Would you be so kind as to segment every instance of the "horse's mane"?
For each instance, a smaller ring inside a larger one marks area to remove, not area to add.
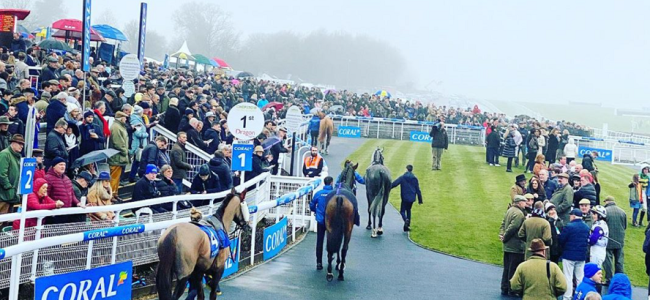
[[[380,150],[381,149],[376,149],[373,154],[371,163],[372,165],[379,164],[383,165],[383,155]]]
[[[350,188],[352,187],[352,183],[354,179],[354,168],[351,162],[350,161],[346,161],[344,170],[342,171],[340,180],[341,180],[340,184],[341,183]]]
[[[218,218],[220,220],[222,220],[225,210],[228,206],[231,200],[237,196],[236,194],[230,193],[229,193],[221,203],[221,204],[214,214],[214,216]]]

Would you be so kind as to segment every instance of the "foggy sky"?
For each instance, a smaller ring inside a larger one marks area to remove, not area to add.
[[[533,101],[564,102],[568,101],[601,102],[611,105],[626,103],[628,107],[648,106],[650,59],[649,20],[650,2],[639,0],[617,1],[530,1],[512,0],[490,1],[412,1],[367,1],[319,0],[307,1],[287,0],[257,1],[214,1],[231,14],[234,24],[244,36],[251,33],[287,30],[303,34],[320,28],[367,34],[393,43],[400,48],[407,59],[412,79],[420,87],[425,87],[447,94],[460,94],[477,98],[516,101]],[[162,32],[174,32],[171,16],[181,1],[163,0],[149,0],[149,28]],[[108,9],[112,10],[119,23],[116,27],[122,28],[125,23],[138,17],[139,1],[129,0],[94,0],[93,12],[98,14]],[[71,17],[80,18],[82,0],[66,0]]]

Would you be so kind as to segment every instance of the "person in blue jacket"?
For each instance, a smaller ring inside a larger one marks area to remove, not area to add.
[[[423,204],[422,198],[422,194],[420,189],[418,180],[412,172],[414,167],[411,165],[407,165],[406,168],[407,172],[406,172],[392,183],[391,188],[394,188],[401,185],[400,193],[401,197],[400,213],[403,219],[404,223],[403,229],[405,232],[410,231],[411,211],[412,206],[415,201],[417,196],[419,205]]]
[[[352,192],[356,197],[356,183],[364,184],[365,186],[365,180],[356,170],[358,166],[358,162],[357,164],[353,166],[353,167],[355,171],[354,176],[355,174],[355,182],[353,182]],[[337,177],[335,184],[336,185],[338,185],[338,183],[342,182],[341,177],[342,173]]]
[[[320,122],[321,120],[318,114],[314,114],[309,122],[309,126],[308,128],[310,133],[311,139],[311,146],[317,146],[320,127]]]
[[[577,282],[582,282],[584,276],[583,271],[584,265],[587,258],[587,252],[589,245],[588,241],[590,233],[590,229],[582,219],[583,215],[581,211],[577,208],[570,211],[570,222],[563,229],[559,237],[559,241],[560,245],[563,249],[562,257],[563,271],[567,282],[573,282],[574,274]],[[573,295],[573,285],[568,285],[563,299],[572,299]]]
[[[331,176],[327,176],[324,180],[324,185],[323,189],[315,193],[310,203],[310,210],[314,212],[317,224],[317,235],[316,250],[317,270],[322,270],[323,268],[322,262],[323,250],[323,246],[326,229],[325,224],[325,215],[328,195],[334,190],[332,185],[333,179]]]
[[[582,282],[578,286],[575,293],[574,300],[584,300],[587,295],[591,292],[598,292],[597,285],[601,283],[602,279],[602,270],[597,264],[593,263],[587,263],[584,267],[584,278]]]
[[[623,273],[616,273],[612,278],[609,286],[607,295],[603,296],[602,300],[631,300],[632,294],[632,290],[631,283],[627,275]]]

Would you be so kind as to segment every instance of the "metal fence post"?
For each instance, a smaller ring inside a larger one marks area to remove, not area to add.
[[[90,240],[88,243],[88,247],[86,265],[86,270],[90,269],[91,268],[92,258],[92,253],[94,242],[94,240]]]
[[[39,249],[35,249],[33,253],[31,271],[31,281],[35,281],[37,268],[38,260]],[[41,231],[43,227],[42,223],[43,217],[39,217],[37,220],[36,230],[34,240],[40,240],[41,235]]]
[[[295,238],[296,218],[297,202],[294,198],[294,201],[292,201],[292,214],[291,212],[292,218],[292,242],[295,242]]]
[[[251,250],[250,262],[251,266],[254,265],[254,260],[256,248],[256,238],[257,218],[257,213],[256,213],[254,214],[253,215],[253,222],[251,238]]]
[[[114,237],[113,238],[113,243],[111,251],[111,264],[115,264],[116,260],[116,256],[118,241],[118,237],[116,236]],[[116,221],[113,222],[115,227],[119,226],[119,216],[121,212],[122,211],[118,211],[116,215]]]

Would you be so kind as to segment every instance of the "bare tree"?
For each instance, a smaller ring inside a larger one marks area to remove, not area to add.
[[[92,18],[92,23],[95,24],[105,24],[110,25],[116,27],[117,20],[113,12],[109,9],[106,9],[102,11],[103,12],[97,14],[93,13]]]
[[[169,52],[168,42],[165,36],[149,28],[146,33],[145,46],[145,56],[147,56],[162,61],[165,54]],[[122,31],[128,39],[129,41],[122,43],[122,50],[131,53],[137,53],[139,38],[139,24],[138,20],[130,20],[125,26]]]
[[[31,30],[39,26],[50,26],[55,21],[64,17],[66,11],[66,7],[62,0],[41,0],[37,1],[29,0],[2,0],[0,3],[0,8],[9,8],[26,9],[31,10],[30,15],[25,20],[21,21],[21,24]]]
[[[214,56],[229,57],[235,52],[239,42],[238,36],[231,21],[230,15],[213,3],[193,1],[186,3],[174,13],[174,21],[181,40],[186,40],[191,51],[205,55],[210,57]]]
[[[128,52],[133,53],[137,52],[138,42],[139,26],[139,22],[136,20],[131,20],[125,25],[122,31],[129,41],[122,43],[122,50]]]

